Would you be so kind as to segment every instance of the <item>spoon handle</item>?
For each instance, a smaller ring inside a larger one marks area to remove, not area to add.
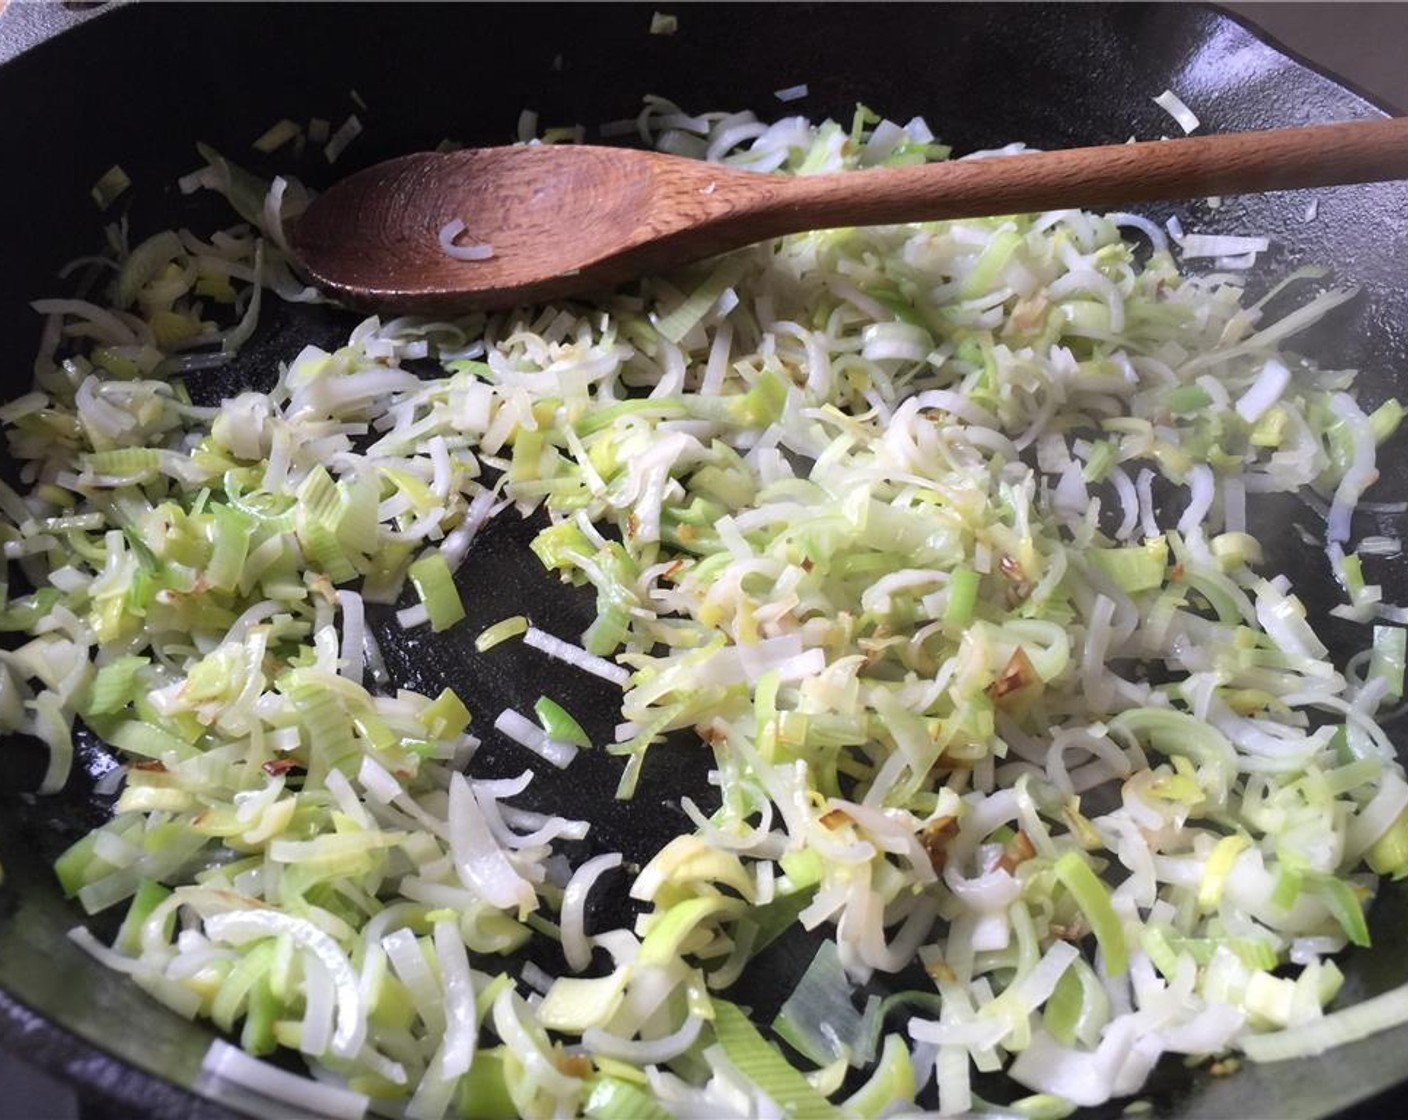
[[[776,180],[780,187],[770,199],[757,201],[750,216],[759,223],[756,240],[806,229],[944,219],[1288,189],[1408,178],[1408,117],[1052,151],[1005,157]]]

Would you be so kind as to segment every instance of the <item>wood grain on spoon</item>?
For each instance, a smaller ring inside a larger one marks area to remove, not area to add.
[[[415,154],[383,163],[347,178],[316,199],[292,230],[294,250],[316,283],[358,306],[436,314],[505,306],[601,290],[645,274],[789,233],[807,230],[1087,207],[1408,178],[1408,118],[1391,119],[1034,153],[1007,157],[800,177],[760,174],[649,152],[604,147],[535,145]],[[464,239],[491,244],[495,255],[483,261],[460,261],[442,252],[439,232],[457,217],[466,224]]]

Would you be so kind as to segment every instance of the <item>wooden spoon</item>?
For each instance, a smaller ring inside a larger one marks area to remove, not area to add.
[[[437,314],[507,306],[602,290],[638,276],[789,233],[818,229],[1002,214],[1408,178],[1408,117],[1139,143],[803,177],[762,174],[649,152],[605,147],[531,145],[408,155],[354,174],[316,199],[291,230],[294,250],[314,282],[357,306]],[[461,239],[492,246],[492,258],[459,261],[441,249],[440,231],[457,218],[467,227]]]

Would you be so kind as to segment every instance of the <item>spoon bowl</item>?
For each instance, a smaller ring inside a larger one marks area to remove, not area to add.
[[[783,177],[645,151],[578,145],[525,145],[409,155],[374,166],[343,180],[313,202],[291,231],[295,252],[314,282],[358,307],[433,314],[509,306],[600,291],[638,276],[790,233],[815,229],[956,218],[1408,178],[1408,118],[1390,119],[1064,150],[813,176]],[[485,257],[461,260],[449,236],[458,224]]]

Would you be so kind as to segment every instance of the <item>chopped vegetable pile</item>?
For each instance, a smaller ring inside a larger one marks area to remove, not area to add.
[[[1324,369],[1281,346],[1356,293],[1298,274],[1256,304],[1243,298],[1249,239],[1173,239],[1141,216],[1070,212],[807,234],[756,247],[601,300],[441,322],[366,319],[339,349],[288,353],[271,387],[197,407],[184,386],[257,332],[261,293],[316,300],[290,269],[280,221],[307,202],[296,182],[262,183],[210,150],[184,187],[225,192],[245,223],[210,238],[166,230],[130,247],[118,228],[97,296],[36,302],[47,324],[33,391],[0,408],[25,491],[0,488],[11,580],[0,621],[17,643],[0,657],[0,726],[48,743],[47,792],[65,786],[80,723],[114,747],[126,767],[114,817],[61,856],[58,879],[85,912],[126,911],[112,945],[78,928],[82,945],[184,1016],[207,1018],[253,1056],[301,1051],[317,1081],[298,1080],[218,1043],[209,1067],[308,1111],[442,1116],[858,1116],[922,1106],[950,1115],[981,1107],[973,1076],[1005,1070],[1019,1111],[1052,1116],[1138,1092],[1161,1055],[1298,1057],[1408,1017],[1402,992],[1350,1012],[1325,1012],[1342,981],[1333,954],[1368,941],[1365,911],[1380,878],[1408,870],[1408,783],[1378,719],[1403,699],[1406,620],[1364,576],[1350,520],[1403,409],[1361,405],[1351,371]],[[437,632],[462,624],[483,524],[522,513],[543,518],[532,549],[544,570],[596,597],[596,619],[584,634],[552,634],[513,616],[477,635],[482,657],[518,641],[540,650],[543,677],[588,671],[622,687],[616,741],[592,743],[576,716],[546,696],[534,712],[504,711],[494,726],[526,749],[520,778],[478,776],[466,697],[400,689],[383,664],[368,604],[397,604],[400,625]],[[713,749],[718,803],[681,789],[690,826],[640,868],[603,849],[572,865],[559,848],[594,835],[581,803],[543,814],[515,806],[535,775],[593,749],[617,756],[625,799],[668,734],[698,735]],[[652,99],[637,126],[658,147],[768,172],[802,174],[948,157],[921,119],[901,125],[860,110],[852,127],[683,111]],[[1302,493],[1324,515],[1324,550],[1346,593],[1335,613],[1362,625],[1365,654],[1337,666],[1274,557],[1264,557],[1247,507],[1276,493]],[[814,933],[815,957],[774,1022],[750,1015],[749,962],[794,924]],[[640,914],[629,928],[590,929],[588,900],[627,881]],[[532,938],[560,942],[562,975],[509,961]],[[1222,259],[1198,276],[1179,267],[1182,252]]]

